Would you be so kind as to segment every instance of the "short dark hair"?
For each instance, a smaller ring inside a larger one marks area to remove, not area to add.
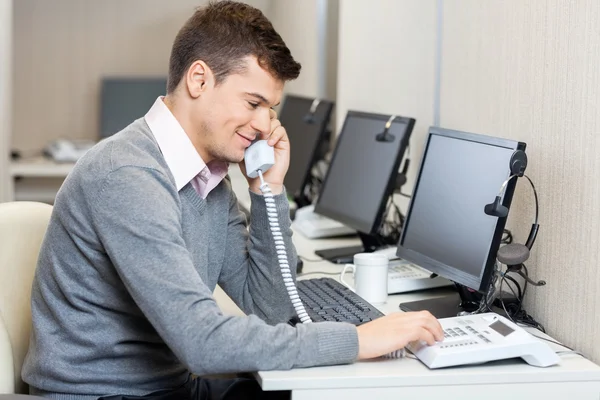
[[[285,81],[296,79],[300,73],[301,65],[295,61],[284,41],[261,11],[244,3],[229,1],[217,1],[197,9],[193,15],[180,30],[175,39],[170,57],[167,93],[172,93],[176,88],[191,65],[198,60],[204,61],[215,74],[216,85],[220,83],[230,74],[243,72],[246,66],[243,58],[252,55],[257,58],[259,65],[278,79]]]

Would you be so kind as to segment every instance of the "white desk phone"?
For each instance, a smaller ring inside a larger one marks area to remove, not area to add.
[[[520,327],[503,317],[494,313],[486,313],[439,319],[445,334],[444,340],[432,346],[422,343],[413,343],[406,348],[430,369],[470,364],[476,364],[503,359],[520,357],[532,366],[545,367],[558,364],[560,358],[549,346],[533,336]],[[245,162],[247,175],[252,178],[259,177],[261,181],[261,187],[265,200],[271,229],[275,243],[278,248],[278,260],[285,285],[297,315],[302,323],[312,323],[298,294],[287,260],[287,253],[281,235],[276,207],[270,189],[263,179],[262,174],[275,164],[274,149],[264,140],[257,140],[246,149]],[[401,353],[396,352],[395,356]]]
[[[413,343],[407,348],[427,366],[432,369],[459,365],[484,363],[489,361],[520,357],[528,364],[539,367],[546,367],[558,364],[560,357],[547,345],[504,317],[494,313],[483,313],[443,319],[438,320],[444,329],[445,340],[432,346],[421,343]]]
[[[44,153],[55,161],[61,163],[74,163],[96,144],[96,142],[88,140],[76,140],[58,139],[49,143],[44,150]]]

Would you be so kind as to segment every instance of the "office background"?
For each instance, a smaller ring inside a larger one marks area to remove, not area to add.
[[[528,290],[526,307],[555,338],[577,349],[596,362],[600,362],[600,347],[594,345],[600,334],[600,155],[600,113],[600,3],[594,0],[377,0],[369,2],[349,0],[255,0],[247,1],[265,11],[304,67],[301,77],[288,85],[287,92],[313,96],[326,96],[336,101],[336,119],[341,122],[348,109],[406,115],[417,119],[411,143],[412,166],[407,188],[413,184],[428,125],[433,125],[526,141],[530,163],[527,171],[537,185],[540,198],[540,233],[529,264],[531,276],[548,281],[545,287]],[[0,154],[8,156],[11,147],[25,152],[38,150],[54,138],[97,138],[99,78],[106,75],[165,75],[172,37],[201,0],[162,1],[158,0],[0,0]],[[519,183],[508,223],[518,241],[524,241],[533,218],[532,196],[528,184]],[[7,199],[8,157],[0,157],[0,199]]]

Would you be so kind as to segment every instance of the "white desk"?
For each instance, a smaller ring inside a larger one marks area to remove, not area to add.
[[[533,367],[518,359],[489,363],[483,365],[430,370],[419,361],[411,358],[395,360],[374,360],[339,366],[309,368],[286,371],[260,371],[255,374],[263,390],[292,390],[292,400],[322,400],[326,399],[363,400],[368,398],[380,400],[441,399],[445,400],[473,398],[483,398],[487,400],[528,399],[600,399],[600,367],[583,357],[573,354],[561,355],[561,363],[557,366],[546,368]],[[294,241],[299,254],[308,259],[318,259],[314,254],[315,249],[357,244],[357,239],[331,239],[309,240],[295,233]],[[383,313],[400,312],[398,306],[400,302],[446,295],[448,288],[402,295],[389,296],[387,303],[380,308]],[[342,267],[325,261],[313,262],[304,261],[304,273],[319,271],[340,272]],[[243,194],[245,182],[232,178],[236,192]],[[320,274],[309,274],[306,278],[317,278]],[[565,350],[558,346],[550,344],[555,350]],[[544,335],[536,330],[536,335]]]
[[[489,400],[524,399],[600,399],[600,367],[585,358],[572,354],[561,356],[561,365],[548,368],[534,368],[519,359],[490,363],[480,366],[458,367],[431,371],[418,360],[407,358],[396,360],[375,360],[348,365],[299,369],[288,371],[259,371],[256,376],[264,390],[292,390],[293,400],[316,400],[337,398],[348,400],[371,398],[379,400],[440,399],[449,400],[481,397]],[[409,301],[445,295],[449,290],[439,289],[402,295],[389,296],[388,302],[379,309],[384,313],[399,312],[398,304],[402,301]],[[327,247],[329,240],[310,241],[297,234],[293,237],[300,255],[314,259],[313,249]],[[338,272],[342,267],[323,261],[318,263],[304,262],[304,272],[319,271]],[[332,241],[333,246],[356,243],[349,239]],[[550,345],[555,349],[565,350],[558,346]],[[311,278],[319,275],[307,275]],[[536,332],[538,336],[544,334]]]
[[[75,165],[71,163],[58,163],[44,157],[36,157],[34,158],[27,158],[20,160],[10,162],[10,175],[12,178],[21,177],[40,177],[65,178]]]
[[[9,172],[10,176],[9,185],[11,185],[9,193],[13,193],[13,200],[19,200],[42,201],[44,202],[53,203],[56,193],[62,182],[72,169],[75,164],[67,163],[58,163],[44,157],[38,157],[26,158],[11,162],[9,166]],[[28,178],[22,182],[15,182],[16,178]]]

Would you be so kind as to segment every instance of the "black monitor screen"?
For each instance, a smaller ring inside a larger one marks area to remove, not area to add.
[[[500,242],[505,220],[484,214],[485,205],[492,202],[510,173],[509,168],[511,156],[521,143],[513,141],[435,128],[431,128],[417,181],[400,241],[398,255],[444,277],[478,290],[491,271]],[[512,184],[506,192],[511,197],[515,180],[511,180]],[[505,205],[511,201],[505,198]]]
[[[159,96],[166,94],[167,78],[105,78],[102,82],[101,94],[100,127],[100,137],[105,138],[118,132],[127,126],[135,120],[144,116]]]
[[[393,190],[400,162],[407,146],[415,119],[396,117],[388,130],[393,137],[393,141],[377,141],[376,136],[383,132],[389,116],[349,111],[346,117],[342,130],[339,135],[333,156],[319,197],[315,207],[316,212],[343,223],[350,227],[366,234],[376,233],[387,201]]]
[[[321,145],[327,141],[327,129],[333,106],[332,102],[322,100],[315,104],[314,109],[310,109],[315,99],[288,95],[283,103],[279,117],[281,124],[285,128],[289,138],[291,147],[290,164],[284,183],[288,193],[295,196],[299,194],[304,188],[310,175],[310,171],[317,157],[316,157]]]

